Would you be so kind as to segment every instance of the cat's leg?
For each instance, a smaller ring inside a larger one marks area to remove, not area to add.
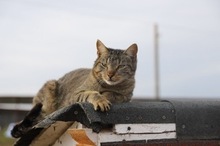
[[[49,114],[55,111],[56,111],[57,107],[57,96],[58,84],[56,80],[51,80],[47,81],[39,91],[35,97],[34,96],[33,103],[34,105],[38,103],[42,103],[43,107],[42,106],[41,116],[44,117]]]
[[[51,81],[47,81],[39,91],[33,100],[33,107],[25,117],[22,121],[15,125],[11,132],[11,135],[16,138],[20,137],[27,132],[31,128],[40,121],[47,115],[51,113],[56,110],[56,101],[57,85],[57,81],[55,80],[49,80]]]
[[[99,93],[100,92],[94,91],[90,91],[86,90],[88,91],[82,91],[78,93],[77,93],[75,97],[77,102],[88,102],[92,104],[93,104],[94,109],[96,110],[100,109],[102,111],[108,111],[110,108],[111,102],[104,96]]]
[[[50,80],[46,82],[43,89],[43,99],[44,99],[42,103],[43,103],[42,112],[44,116],[45,116],[57,110],[58,102],[57,98],[58,82],[55,80]]]
[[[39,103],[35,105],[28,113],[22,121],[15,125],[11,131],[11,135],[16,138],[18,138],[25,134],[32,126],[36,124],[36,118],[39,117],[40,113],[41,113],[42,105],[43,104]]]

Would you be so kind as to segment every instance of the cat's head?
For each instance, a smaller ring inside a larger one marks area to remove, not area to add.
[[[138,48],[136,44],[133,44],[125,50],[107,48],[100,40],[97,40],[96,47],[97,45],[97,53],[98,57],[95,62],[93,69],[93,72],[95,76],[98,80],[99,82],[104,83],[110,85],[116,85],[134,78],[135,73],[137,64],[137,54]]]

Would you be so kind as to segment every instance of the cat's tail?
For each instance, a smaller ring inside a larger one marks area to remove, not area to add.
[[[41,113],[42,107],[43,106],[42,103],[37,103],[28,113],[22,121],[15,125],[11,131],[11,135],[15,138],[18,138],[25,134],[28,130],[38,122],[38,117],[39,117]]]

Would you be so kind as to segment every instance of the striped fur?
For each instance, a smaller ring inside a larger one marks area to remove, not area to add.
[[[83,68],[72,71],[68,73],[61,78],[57,80],[52,80],[45,83],[33,100],[33,104],[36,105],[40,103],[43,105],[40,111],[41,112],[37,118],[33,118],[38,120],[43,119],[47,115],[58,109],[74,103],[81,102],[88,102],[92,104],[95,110],[106,111],[110,109],[111,104],[125,102],[129,102],[132,96],[135,85],[135,73],[137,65],[137,45],[133,44],[125,50],[107,48],[102,42],[98,40],[96,44],[97,48],[97,58],[92,69]],[[17,137],[21,136],[24,132],[19,131],[16,133],[22,133],[21,135],[17,134],[13,134]],[[36,124],[36,121],[32,122]],[[28,126],[26,130],[27,132]],[[22,122],[25,123],[25,121]],[[30,125],[33,126],[33,124]]]

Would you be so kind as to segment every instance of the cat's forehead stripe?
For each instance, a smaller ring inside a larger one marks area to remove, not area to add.
[[[125,50],[115,49],[108,48],[110,54],[121,55],[124,51]]]
[[[109,63],[113,63],[118,64],[122,61],[119,61],[122,59],[118,57],[108,57],[107,60],[108,65]]]

